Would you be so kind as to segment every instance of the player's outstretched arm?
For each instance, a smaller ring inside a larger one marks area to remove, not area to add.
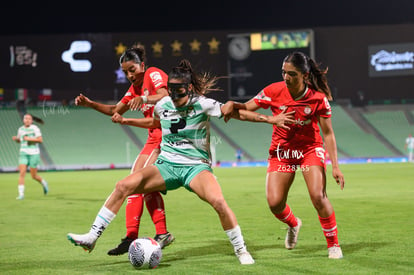
[[[251,111],[245,109],[247,105],[242,106],[241,103],[236,103],[231,101],[227,101],[222,107],[222,112],[225,117],[225,123],[231,118],[233,118],[244,121],[257,122],[262,122],[276,125],[276,126],[287,130],[291,129],[286,125],[290,124],[295,123],[294,116],[295,111],[287,112],[283,111],[279,114],[275,116],[269,116]]]
[[[119,113],[115,113],[111,118],[114,123],[118,123],[123,125],[127,125],[134,126],[142,128],[156,128],[160,127],[160,121],[151,117],[145,118],[126,118],[122,117]]]
[[[115,112],[121,113],[121,114],[125,113],[128,109],[128,106],[127,106],[121,102],[119,102],[115,105],[111,105],[99,103],[90,99],[81,93],[80,95],[75,98],[75,105],[80,106],[91,108],[106,115],[112,116]]]

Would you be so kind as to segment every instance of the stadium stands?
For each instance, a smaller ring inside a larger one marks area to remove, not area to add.
[[[362,128],[345,112],[344,107],[337,105],[332,105],[332,122],[337,142],[337,149],[347,154],[339,157],[375,157],[394,156],[393,152],[386,148],[373,134]],[[350,112],[358,112],[355,108],[350,110]]]
[[[0,114],[1,119],[0,126],[0,172],[2,167],[17,167],[18,163],[19,144],[12,140],[12,136],[17,135],[18,128],[23,125],[22,119],[20,118],[19,114],[15,108],[10,109],[0,109]]]
[[[147,130],[141,128],[112,124],[109,117],[87,108],[77,107],[50,106],[41,108],[29,108],[27,111],[44,120],[44,125],[39,125],[44,137],[44,146],[43,155],[50,158],[42,157],[41,169],[82,169],[109,168],[112,163],[116,167],[130,167],[141,149],[147,137]],[[414,134],[414,126],[410,120],[414,114],[414,108],[405,106],[404,110],[397,106],[372,106],[364,108],[356,108],[333,105],[333,124],[338,146],[339,158],[358,158],[399,157],[405,155],[404,142],[409,133]],[[272,126],[262,123],[255,123],[231,120],[226,124],[222,119],[212,118],[211,123],[211,143],[214,147],[213,154],[214,160],[222,162],[236,162],[235,152],[239,148],[244,152],[243,161],[263,161],[267,159],[267,153],[271,138]],[[0,171],[16,170],[19,145],[14,142],[11,138],[22,124],[20,116],[15,108],[1,108],[0,113],[2,119],[0,125]],[[141,117],[132,112],[126,112],[125,117]],[[262,110],[266,114],[270,114],[270,110]]]
[[[384,136],[401,154],[405,154],[405,150],[404,146],[406,137],[411,133],[414,134],[414,126],[410,124],[405,115],[404,110],[397,106],[389,106],[394,110],[371,110],[364,113],[364,117],[378,130],[380,134]]]

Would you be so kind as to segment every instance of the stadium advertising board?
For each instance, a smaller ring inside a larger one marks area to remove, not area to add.
[[[3,36],[0,41],[0,79],[1,99],[5,101],[24,100],[39,104],[44,100],[72,100],[81,92],[96,100],[119,100],[123,95],[130,85],[119,65],[119,58],[123,51],[137,43],[144,45],[146,49],[147,66],[156,66],[167,72],[183,58],[188,58],[196,69],[210,71],[219,76],[226,76],[226,37],[225,32],[190,32],[184,33],[172,32],[170,33],[107,33],[63,35],[37,35]],[[25,91],[24,96],[17,97],[21,92]]]
[[[414,43],[402,43],[398,44],[394,44],[374,45],[368,47],[369,76],[372,77],[403,76],[404,75],[414,75]]]

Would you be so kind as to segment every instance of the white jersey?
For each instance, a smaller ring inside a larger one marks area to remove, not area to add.
[[[40,152],[39,148],[39,144],[37,143],[25,141],[24,138],[25,136],[33,138],[36,138],[42,136],[39,127],[33,124],[28,127],[22,126],[18,129],[17,137],[19,138],[20,142],[20,152],[25,153],[31,155],[39,154]]]
[[[194,95],[186,105],[182,107],[176,107],[169,96],[162,98],[156,105],[154,111],[154,118],[160,120],[162,132],[161,152],[158,158],[178,164],[193,165],[203,163],[211,164],[210,143],[210,116],[218,117],[222,117],[221,106],[223,104],[213,99]]]
[[[407,149],[414,149],[414,137],[407,137],[406,140]]]

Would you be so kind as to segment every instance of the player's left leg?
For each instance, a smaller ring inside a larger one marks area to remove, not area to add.
[[[305,170],[304,169],[303,174],[311,199],[313,205],[317,211],[320,223],[325,237],[327,242],[328,252],[328,257],[334,259],[339,259],[343,257],[342,251],[339,244],[337,235],[338,233],[337,226],[334,209],[327,196],[326,189],[326,179],[325,168],[317,165],[307,167],[309,168]]]
[[[47,181],[40,176],[38,174],[38,167],[40,163],[40,155],[38,154],[34,155],[29,155],[29,161],[30,171],[31,177],[42,185],[44,195],[46,195],[47,194],[49,190]]]
[[[241,264],[254,264],[255,261],[247,250],[241,230],[234,213],[228,205],[224,198],[221,188],[211,170],[202,170],[190,181],[189,186],[199,197],[201,199],[209,203],[218,214],[221,224],[231,243],[233,245],[234,251]]]

